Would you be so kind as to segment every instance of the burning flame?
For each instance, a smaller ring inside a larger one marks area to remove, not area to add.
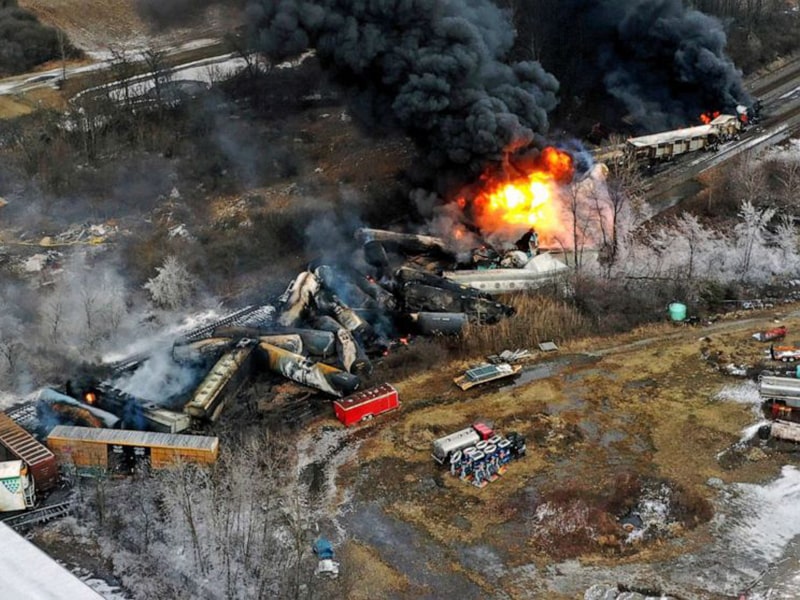
[[[97,398],[95,393],[93,392],[86,392],[84,395],[84,401],[88,404],[93,406],[96,402]]]
[[[483,177],[484,184],[482,189],[472,201],[471,208],[477,225],[485,232],[495,232],[508,229],[535,228],[539,236],[557,233],[563,229],[557,199],[559,185],[571,181],[573,174],[573,161],[570,154],[552,147],[547,147],[542,152],[535,164],[519,176],[499,178],[486,173]],[[459,207],[466,204],[463,198],[458,198]]]
[[[708,124],[721,115],[720,111],[711,111],[713,112],[708,112],[700,114],[700,121],[704,124]]]

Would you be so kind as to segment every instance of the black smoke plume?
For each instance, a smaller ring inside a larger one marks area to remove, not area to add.
[[[681,0],[529,0],[525,8],[536,6],[549,17],[544,20],[523,16],[517,21],[522,31],[540,41],[542,63],[559,75],[566,96],[580,98],[586,111],[593,111],[607,94],[620,103],[638,128],[645,131],[656,131],[694,123],[701,113],[717,110],[733,114],[737,104],[750,104],[750,98],[742,84],[741,74],[726,54],[726,37],[722,24],[715,18],[685,6]]]
[[[487,160],[499,160],[504,152],[530,145],[538,134],[548,131],[547,113],[556,105],[557,80],[534,61],[511,62],[507,59],[515,38],[508,14],[487,0],[306,0],[265,0],[249,3],[248,14],[255,25],[259,48],[275,58],[294,55],[308,47],[314,48],[321,62],[352,92],[351,109],[361,122],[374,129],[400,127],[427,151],[428,158],[436,165],[454,164],[479,166]]]
[[[487,0],[252,0],[247,3],[247,21],[257,48],[275,60],[292,57],[311,47],[335,79],[350,92],[350,110],[372,132],[398,128],[410,135],[424,151],[430,165],[470,165],[478,169],[486,160],[499,160],[505,152],[527,146],[548,129],[547,113],[555,107],[558,82],[536,62],[507,60],[515,35],[508,13]],[[171,9],[161,17],[155,14],[158,3],[147,0],[151,16],[169,21],[177,14]],[[203,9],[207,2],[197,1],[195,8]]]
[[[290,57],[312,47],[334,78],[351,91],[351,110],[373,133],[394,127],[404,130],[423,148],[429,166],[467,165],[476,170],[507,152],[540,143],[537,137],[548,131],[548,114],[557,104],[558,81],[541,64],[561,78],[571,110],[561,115],[573,121],[602,112],[605,106],[616,106],[641,131],[654,131],[686,125],[707,111],[733,112],[737,104],[750,104],[738,70],[725,52],[726,36],[719,20],[684,5],[683,0],[520,0],[515,3],[515,22],[520,33],[515,45],[516,32],[509,22],[510,13],[485,0],[226,0],[230,7],[246,5],[245,18],[257,48],[276,60]],[[138,0],[147,15],[167,25],[205,9],[214,0],[180,0],[169,2]],[[529,55],[532,46],[541,62],[510,59]]]

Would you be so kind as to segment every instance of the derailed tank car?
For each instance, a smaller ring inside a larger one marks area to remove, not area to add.
[[[197,389],[190,400],[184,405],[184,412],[196,419],[215,422],[225,406],[236,394],[250,376],[251,358],[254,347],[254,342],[248,339],[240,341],[235,348],[225,353],[212,368]]]

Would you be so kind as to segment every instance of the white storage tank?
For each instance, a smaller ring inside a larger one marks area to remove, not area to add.
[[[433,448],[432,457],[440,464],[444,464],[449,458],[450,454],[476,444],[481,438],[473,427],[469,427],[444,437],[438,439],[433,442]]]
[[[785,401],[787,406],[796,407],[800,407],[800,379],[788,377],[764,376],[759,381],[759,392],[763,400],[773,400],[777,399]]]

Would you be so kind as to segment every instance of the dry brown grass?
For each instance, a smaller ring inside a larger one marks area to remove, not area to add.
[[[343,576],[338,583],[343,596],[353,600],[368,600],[388,597],[399,591],[408,589],[409,585],[407,578],[383,562],[376,551],[357,542],[349,541],[339,551],[341,561],[344,567]]]
[[[565,302],[548,297],[519,294],[511,297],[507,302],[516,309],[516,315],[493,325],[470,325],[463,335],[462,354],[469,355],[493,353],[509,348],[530,348],[540,342],[550,340],[558,342],[584,335],[590,331],[590,322],[575,309]]]
[[[160,45],[171,45],[188,40],[217,35],[230,24],[236,11],[226,7],[226,10],[216,9],[209,12],[206,18],[195,23],[190,27],[184,27],[163,31],[154,29],[137,13],[135,0],[83,0],[76,8],[76,2],[69,0],[20,0],[20,6],[34,13],[43,23],[63,29],[74,43],[84,48],[103,50],[110,46],[143,45],[149,43]]]
[[[29,103],[23,102],[8,96],[2,96],[0,99],[0,118],[3,119],[15,118],[21,116],[31,113],[33,110]]]

